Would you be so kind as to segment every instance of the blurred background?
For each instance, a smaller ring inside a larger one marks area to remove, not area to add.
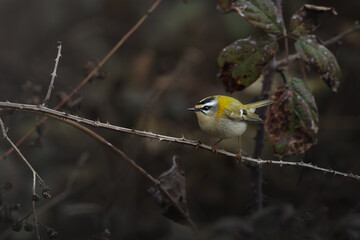
[[[217,140],[200,131],[194,114],[186,110],[204,97],[215,94],[227,94],[216,76],[219,70],[216,59],[222,49],[234,41],[259,31],[235,13],[224,14],[216,9],[216,1],[196,0],[163,1],[156,10],[110,59],[102,69],[99,78],[93,80],[81,89],[66,110],[76,115],[117,125],[166,135],[199,140],[210,145]],[[264,166],[264,211],[254,216],[251,212],[251,173],[249,169],[229,158],[184,145],[166,143],[106,130],[93,129],[125,152],[155,178],[170,167],[173,155],[180,156],[185,174],[187,199],[190,215],[199,228],[204,239],[360,239],[360,218],[359,211],[360,181],[305,169],[290,167]],[[106,228],[115,239],[194,239],[191,230],[164,217],[161,209],[146,191],[152,184],[117,156],[83,132],[55,120],[48,120],[42,130],[41,138],[36,132],[19,148],[48,185],[55,199],[71,184],[65,198],[48,208],[50,200],[41,199],[38,205],[40,222],[57,230],[59,239],[101,239]],[[83,78],[89,67],[102,59],[119,40],[147,11],[153,1],[80,0],[76,1],[21,1],[1,0],[0,8],[0,100],[21,103],[41,103],[46,94],[57,51],[58,41],[62,41],[62,54],[49,107],[54,107],[65,93],[69,93]],[[359,154],[360,132],[359,90],[360,32],[350,35],[330,48],[337,58],[343,74],[338,93],[333,94],[315,72],[304,73],[298,64],[293,64],[294,75],[304,79],[315,96],[320,115],[318,142],[306,154],[283,159],[289,161],[305,161],[336,170],[360,174]],[[16,154],[0,162],[0,185],[11,183],[11,190],[1,189],[0,193],[6,204],[19,203],[21,208],[13,213],[14,220],[31,213],[32,173]],[[315,32],[322,40],[326,40],[350,28],[359,17],[360,1],[284,1],[283,10],[285,21],[305,3],[336,7],[337,17],[321,16],[321,25]],[[40,118],[34,114],[18,112],[2,117],[9,129],[8,135],[14,142],[23,136]],[[261,81],[257,81],[247,89],[230,95],[246,103],[260,99]],[[36,239],[33,232],[13,232],[5,222],[0,220],[0,239]],[[243,137],[243,149],[251,155],[257,126],[251,126]],[[237,143],[236,139],[223,141],[218,147],[235,153]],[[275,159],[267,139],[263,159]],[[3,139],[0,143],[0,154],[4,153],[10,146]],[[283,83],[279,75],[275,77],[273,90]],[[40,228],[41,235],[46,239],[46,228]]]

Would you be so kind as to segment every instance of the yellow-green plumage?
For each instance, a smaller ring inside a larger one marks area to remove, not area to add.
[[[237,136],[241,136],[245,131],[247,127],[247,122],[257,122],[262,123],[263,121],[258,115],[254,113],[256,108],[259,108],[271,104],[273,100],[266,100],[244,105],[236,99],[231,97],[219,95],[212,96],[202,99],[195,107],[189,110],[196,111],[200,128],[214,136],[222,139],[231,138]],[[204,106],[208,106],[209,110],[204,111]]]

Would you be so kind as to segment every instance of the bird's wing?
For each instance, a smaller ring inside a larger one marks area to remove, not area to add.
[[[256,114],[248,109],[243,105],[240,103],[234,103],[226,109],[224,111],[225,116],[230,119],[236,121],[243,121],[256,122],[263,123],[263,120]]]

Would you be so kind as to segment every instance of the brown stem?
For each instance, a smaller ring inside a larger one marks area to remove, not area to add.
[[[260,211],[263,207],[263,197],[262,180],[263,182],[262,173],[262,168],[258,165],[250,165],[250,169],[252,170],[252,181],[253,203],[253,212]],[[271,87],[274,74],[273,64],[275,60],[274,59],[269,62],[264,72],[264,76],[263,81],[261,96],[262,99],[269,99],[271,92]],[[255,147],[253,155],[254,159],[260,158],[262,154],[264,144],[265,132],[263,125],[258,125],[257,133],[255,139]],[[260,108],[258,111],[259,116],[263,119],[265,118],[267,108]]]
[[[52,115],[48,115],[48,116],[56,119],[66,123],[86,133],[108,147],[114,152],[118,155],[129,164],[142,175],[153,184],[158,186],[160,191],[164,194],[181,215],[187,222],[194,232],[196,233],[196,229],[195,225],[192,221],[187,213],[180,207],[167,190],[161,186],[158,180],[154,178],[144,169],[137,164],[134,160],[129,157],[122,151],[109,142],[104,138],[88,128],[81,125],[71,120]]]
[[[58,104],[54,109],[58,110],[82,88],[97,72],[108,60],[123,44],[141,25],[152,13],[155,10],[162,0],[156,0],[153,4],[148,10],[146,14],[141,17],[138,21],[120,40],[98,64],[79,84],[78,86],[73,89],[71,93]],[[18,146],[22,144],[36,129],[36,126],[34,126],[20,139],[16,143],[15,145]],[[5,158],[9,156],[14,150],[14,148],[10,148],[4,155],[0,157],[0,161]],[[44,117],[38,121],[37,126],[40,125],[47,120],[47,117]]]
[[[262,189],[263,176],[261,167],[258,165],[248,165],[252,172],[252,182],[253,204],[253,213],[255,213],[262,210],[263,206],[263,187]],[[264,74],[261,96],[262,99],[269,99],[271,92],[271,87],[275,69],[274,68],[274,63],[275,59],[273,58],[267,65],[265,69]],[[258,125],[257,133],[255,139],[255,147],[253,155],[253,158],[260,158],[262,154],[264,144],[265,132],[263,125]],[[282,21],[283,21],[282,9],[280,0],[274,0],[275,5],[277,6],[278,14]],[[261,108],[258,112],[259,116],[263,119],[265,118],[267,108]],[[287,36],[285,26],[283,32],[285,39],[285,45],[288,58]]]

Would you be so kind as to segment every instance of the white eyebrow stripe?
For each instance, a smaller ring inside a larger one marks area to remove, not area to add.
[[[216,101],[213,101],[203,104],[203,106],[215,106],[216,105]]]

